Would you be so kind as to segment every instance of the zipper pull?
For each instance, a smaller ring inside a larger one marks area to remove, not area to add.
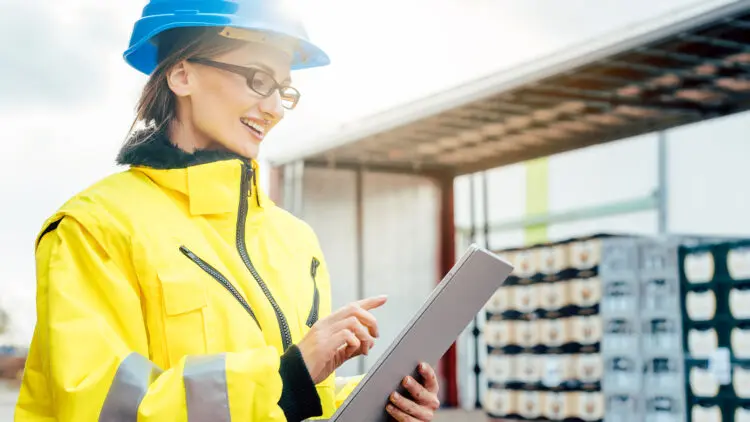
[[[254,181],[255,179],[255,171],[250,164],[245,164],[244,172],[242,173],[242,177],[247,187],[247,197],[252,199],[253,195],[253,188],[255,185]]]
[[[247,197],[251,198],[255,192],[256,203],[259,208],[261,206],[260,201],[260,196],[257,191],[257,185],[256,172],[253,166],[249,163],[243,164],[244,168],[243,177],[243,182],[246,183],[247,189]]]
[[[311,268],[310,273],[313,278],[315,278],[317,274],[317,270],[319,265],[320,265],[320,261],[317,258],[313,257],[311,263]]]
[[[251,188],[250,186],[251,193],[251,197],[253,191],[255,193],[256,203],[259,208],[260,208],[261,204],[260,203],[260,196],[258,191],[257,182],[257,173],[253,167],[249,167],[250,172]]]

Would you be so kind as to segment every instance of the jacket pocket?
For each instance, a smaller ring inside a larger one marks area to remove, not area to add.
[[[171,366],[176,364],[184,356],[190,354],[204,354],[207,349],[207,340],[205,318],[205,310],[207,306],[207,302],[205,281],[196,276],[195,272],[173,267],[167,267],[158,270],[163,298],[164,320],[164,345]]]
[[[180,251],[190,260],[210,276],[217,282],[226,289],[249,314],[258,326],[260,329],[260,325],[251,307],[240,293],[236,289],[228,279],[212,266],[199,257],[185,246],[181,246]]]
[[[319,316],[320,296],[316,278],[317,276],[317,270],[320,264],[320,262],[317,258],[313,257],[311,262],[310,271],[310,275],[313,285],[313,301],[306,323],[307,327],[312,327],[317,321]]]

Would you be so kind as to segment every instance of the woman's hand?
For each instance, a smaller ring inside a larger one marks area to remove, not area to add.
[[[324,380],[340,366],[345,362],[353,357],[368,353],[374,344],[374,338],[379,337],[377,322],[375,318],[369,311],[383,305],[387,300],[385,296],[380,296],[351,303],[315,323],[298,345],[307,368],[315,384]]]
[[[419,371],[424,380],[424,384],[419,384],[415,379],[410,376],[404,378],[403,385],[410,394],[413,400],[407,398],[401,395],[397,391],[391,394],[390,402],[386,408],[387,412],[397,421],[402,422],[428,422],[433,420],[435,411],[439,410],[440,404],[438,397],[439,387],[436,375],[432,367],[425,363],[419,364]]]

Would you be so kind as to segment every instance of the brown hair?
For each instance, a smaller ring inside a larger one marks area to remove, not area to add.
[[[219,27],[189,27],[187,28],[176,28],[165,31],[154,40],[158,48],[158,64],[145,85],[136,106],[136,118],[131,126],[126,139],[121,149],[121,153],[147,141],[150,137],[133,136],[136,126],[141,122],[152,134],[167,128],[175,117],[176,111],[176,99],[168,84],[167,77],[169,71],[176,65],[189,58],[196,57],[211,57],[231,51],[241,46],[242,42],[219,36]]]

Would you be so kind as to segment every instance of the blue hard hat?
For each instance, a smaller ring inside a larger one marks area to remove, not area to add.
[[[142,17],[135,23],[129,47],[124,54],[125,61],[136,69],[148,75],[153,72],[158,63],[158,49],[152,39],[167,29],[182,27],[217,27],[217,33],[220,28],[228,27],[261,32],[295,41],[297,46],[294,53],[292,68],[294,70],[328,65],[330,61],[326,53],[309,41],[306,31],[301,22],[293,17],[285,9],[281,0],[150,0],[143,10]]]

